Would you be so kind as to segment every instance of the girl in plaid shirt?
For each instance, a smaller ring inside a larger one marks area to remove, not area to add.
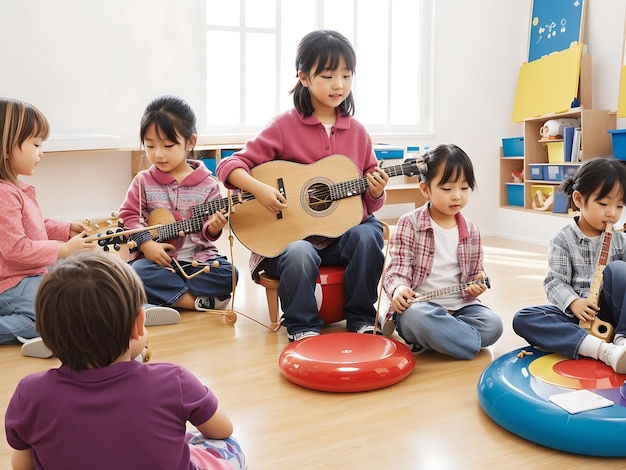
[[[534,346],[574,359],[584,356],[601,360],[619,374],[626,374],[626,316],[620,314],[626,309],[626,237],[622,231],[613,233],[606,267],[603,271],[603,282],[597,305],[588,297],[601,250],[604,231],[608,222],[615,223],[619,220],[626,202],[626,168],[623,162],[610,158],[597,158],[585,162],[574,176],[563,181],[561,188],[580,212],[570,223],[559,231],[550,243],[548,256],[549,271],[544,281],[544,289],[551,304],[525,308],[516,313],[513,320],[514,331]],[[579,326],[579,321],[591,321],[596,315],[616,327],[613,342],[605,342]]]
[[[483,266],[483,252],[478,228],[461,214],[476,183],[472,163],[466,153],[457,146],[449,144],[436,146],[417,162],[420,178],[420,189],[428,201],[425,205],[401,216],[390,242],[391,260],[384,277],[384,289],[392,303],[383,331],[389,335],[396,326],[400,335],[417,354],[429,349],[460,359],[473,359],[482,348],[494,344],[502,334],[503,324],[498,315],[480,302],[477,297],[487,289]],[[431,302],[425,301],[437,292],[441,293]]]

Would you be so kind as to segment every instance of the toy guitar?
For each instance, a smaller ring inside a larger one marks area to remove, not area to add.
[[[182,245],[184,236],[189,233],[193,233],[201,231],[205,221],[211,215],[221,210],[228,210],[233,206],[255,198],[249,193],[233,194],[229,198],[215,199],[191,207],[192,216],[187,219],[180,219],[179,215],[164,208],[158,208],[152,211],[147,220],[148,226],[130,230],[119,228],[115,231],[108,231],[106,235],[98,235],[91,238],[102,246],[113,243],[119,244],[133,234],[146,231],[150,232],[153,240],[160,242],[170,242],[178,248]]]
[[[178,250],[184,241],[184,235],[201,231],[205,222],[209,216],[219,211],[224,210],[228,211],[233,206],[247,201],[254,200],[254,196],[248,193],[241,193],[241,197],[238,195],[233,195],[228,198],[216,199],[200,204],[191,207],[192,215],[189,219],[180,219],[179,215],[164,208],[158,208],[153,210],[150,214],[147,221],[149,226],[156,226],[156,228],[149,230],[154,240],[160,242],[169,242],[175,245]]]
[[[487,289],[491,287],[489,278],[487,277],[482,278],[482,279],[464,283],[435,290],[427,292],[428,293],[418,294],[418,297],[409,300],[409,303],[421,302],[425,302],[433,299],[439,297],[463,291],[468,287],[473,284],[487,285]]]
[[[588,298],[598,305],[600,290],[603,279],[603,271],[608,261],[609,251],[613,233],[613,223],[608,222],[603,236],[601,250],[589,293]],[[613,325],[595,317],[590,321],[579,320],[579,326],[587,330],[591,334],[605,341],[610,341],[613,335],[614,329]]]
[[[428,293],[418,294],[418,297],[410,299],[408,303],[425,302],[435,298],[463,291],[472,284],[483,284],[490,288],[490,281],[488,277],[481,278],[482,279],[451,286],[427,292]],[[382,331],[383,335],[388,337],[392,335],[397,325],[393,319],[393,313],[388,313],[382,326]]]
[[[339,237],[348,229],[359,224],[362,218],[362,204],[360,196],[368,190],[367,178],[363,177],[350,159],[341,155],[333,155],[311,164],[302,164],[276,160],[259,165],[251,170],[251,175],[258,180],[277,189],[288,200],[288,208],[278,214],[273,214],[268,211],[257,201],[248,202],[231,215],[230,221],[233,232],[242,244],[252,251],[266,257],[276,257],[291,243],[315,234],[331,238]],[[402,175],[413,176],[417,174],[417,166],[414,161],[383,168],[389,177]]]

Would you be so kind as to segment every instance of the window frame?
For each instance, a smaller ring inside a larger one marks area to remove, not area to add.
[[[207,37],[208,31],[232,31],[240,33],[240,65],[245,74],[244,62],[245,34],[250,32],[271,33],[272,29],[276,39],[275,48],[276,57],[275,72],[277,76],[275,94],[275,109],[268,119],[284,110],[282,103],[285,95],[290,90],[283,90],[281,86],[282,73],[281,56],[281,2],[295,0],[276,0],[276,23],[274,28],[243,27],[245,13],[243,7],[247,0],[226,0],[240,2],[240,26],[227,26],[211,25],[206,22],[206,2],[211,0],[205,0],[202,4],[202,12],[200,19],[202,26],[203,62],[202,66],[204,71],[202,97],[202,115],[198,120],[202,143],[229,143],[244,142],[258,134],[265,125],[246,126],[243,122],[245,114],[245,77],[240,80],[239,91],[242,98],[239,105],[240,121],[238,125],[210,129],[207,123],[208,109],[207,76],[209,63]],[[358,79],[355,88],[357,99],[357,113],[355,117],[363,123],[374,140],[397,139],[411,140],[432,138],[434,133],[433,126],[433,81],[435,7],[435,0],[419,0],[421,9],[421,23],[414,26],[419,35],[420,79],[418,86],[420,125],[396,125],[390,124],[372,125],[358,118]],[[312,0],[314,4],[314,28],[323,28],[324,0]],[[390,100],[391,86],[386,89],[388,121],[390,117],[391,99]],[[352,41],[358,60],[359,54],[359,45],[357,41]],[[392,18],[389,14],[388,34],[390,37],[392,29]],[[356,20],[357,10],[355,7],[353,23],[357,29]],[[391,66],[387,72],[387,80],[391,78]],[[292,57],[284,57],[282,59],[291,62]],[[389,6],[391,9],[393,0],[389,0]],[[220,69],[219,64],[211,69]],[[352,35],[356,37],[355,31],[351,31]]]

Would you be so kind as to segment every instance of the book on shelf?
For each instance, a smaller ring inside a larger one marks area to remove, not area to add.
[[[582,162],[582,138],[581,140],[582,135],[581,128],[577,126],[574,130],[573,139],[571,147],[571,155],[570,162]]]
[[[564,162],[571,162],[572,149],[575,126],[571,126],[567,127],[564,127],[563,131],[564,147]]]

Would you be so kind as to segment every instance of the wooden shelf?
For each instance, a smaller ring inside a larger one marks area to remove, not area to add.
[[[511,171],[518,171],[523,168],[524,184],[523,209],[537,213],[557,215],[563,215],[547,211],[537,211],[532,208],[531,185],[551,185],[558,186],[561,181],[547,180],[531,180],[530,165],[578,165],[587,160],[597,157],[610,157],[612,153],[612,145],[611,136],[608,131],[616,128],[617,117],[615,112],[607,110],[596,110],[577,107],[562,113],[545,115],[524,120],[524,157],[503,157],[501,149],[500,162],[500,207],[519,209],[521,208],[516,206],[509,206],[508,201],[507,182],[511,182]],[[548,158],[547,142],[562,142],[562,140],[541,140],[540,129],[548,119],[580,118],[582,149],[582,162],[550,162]]]

